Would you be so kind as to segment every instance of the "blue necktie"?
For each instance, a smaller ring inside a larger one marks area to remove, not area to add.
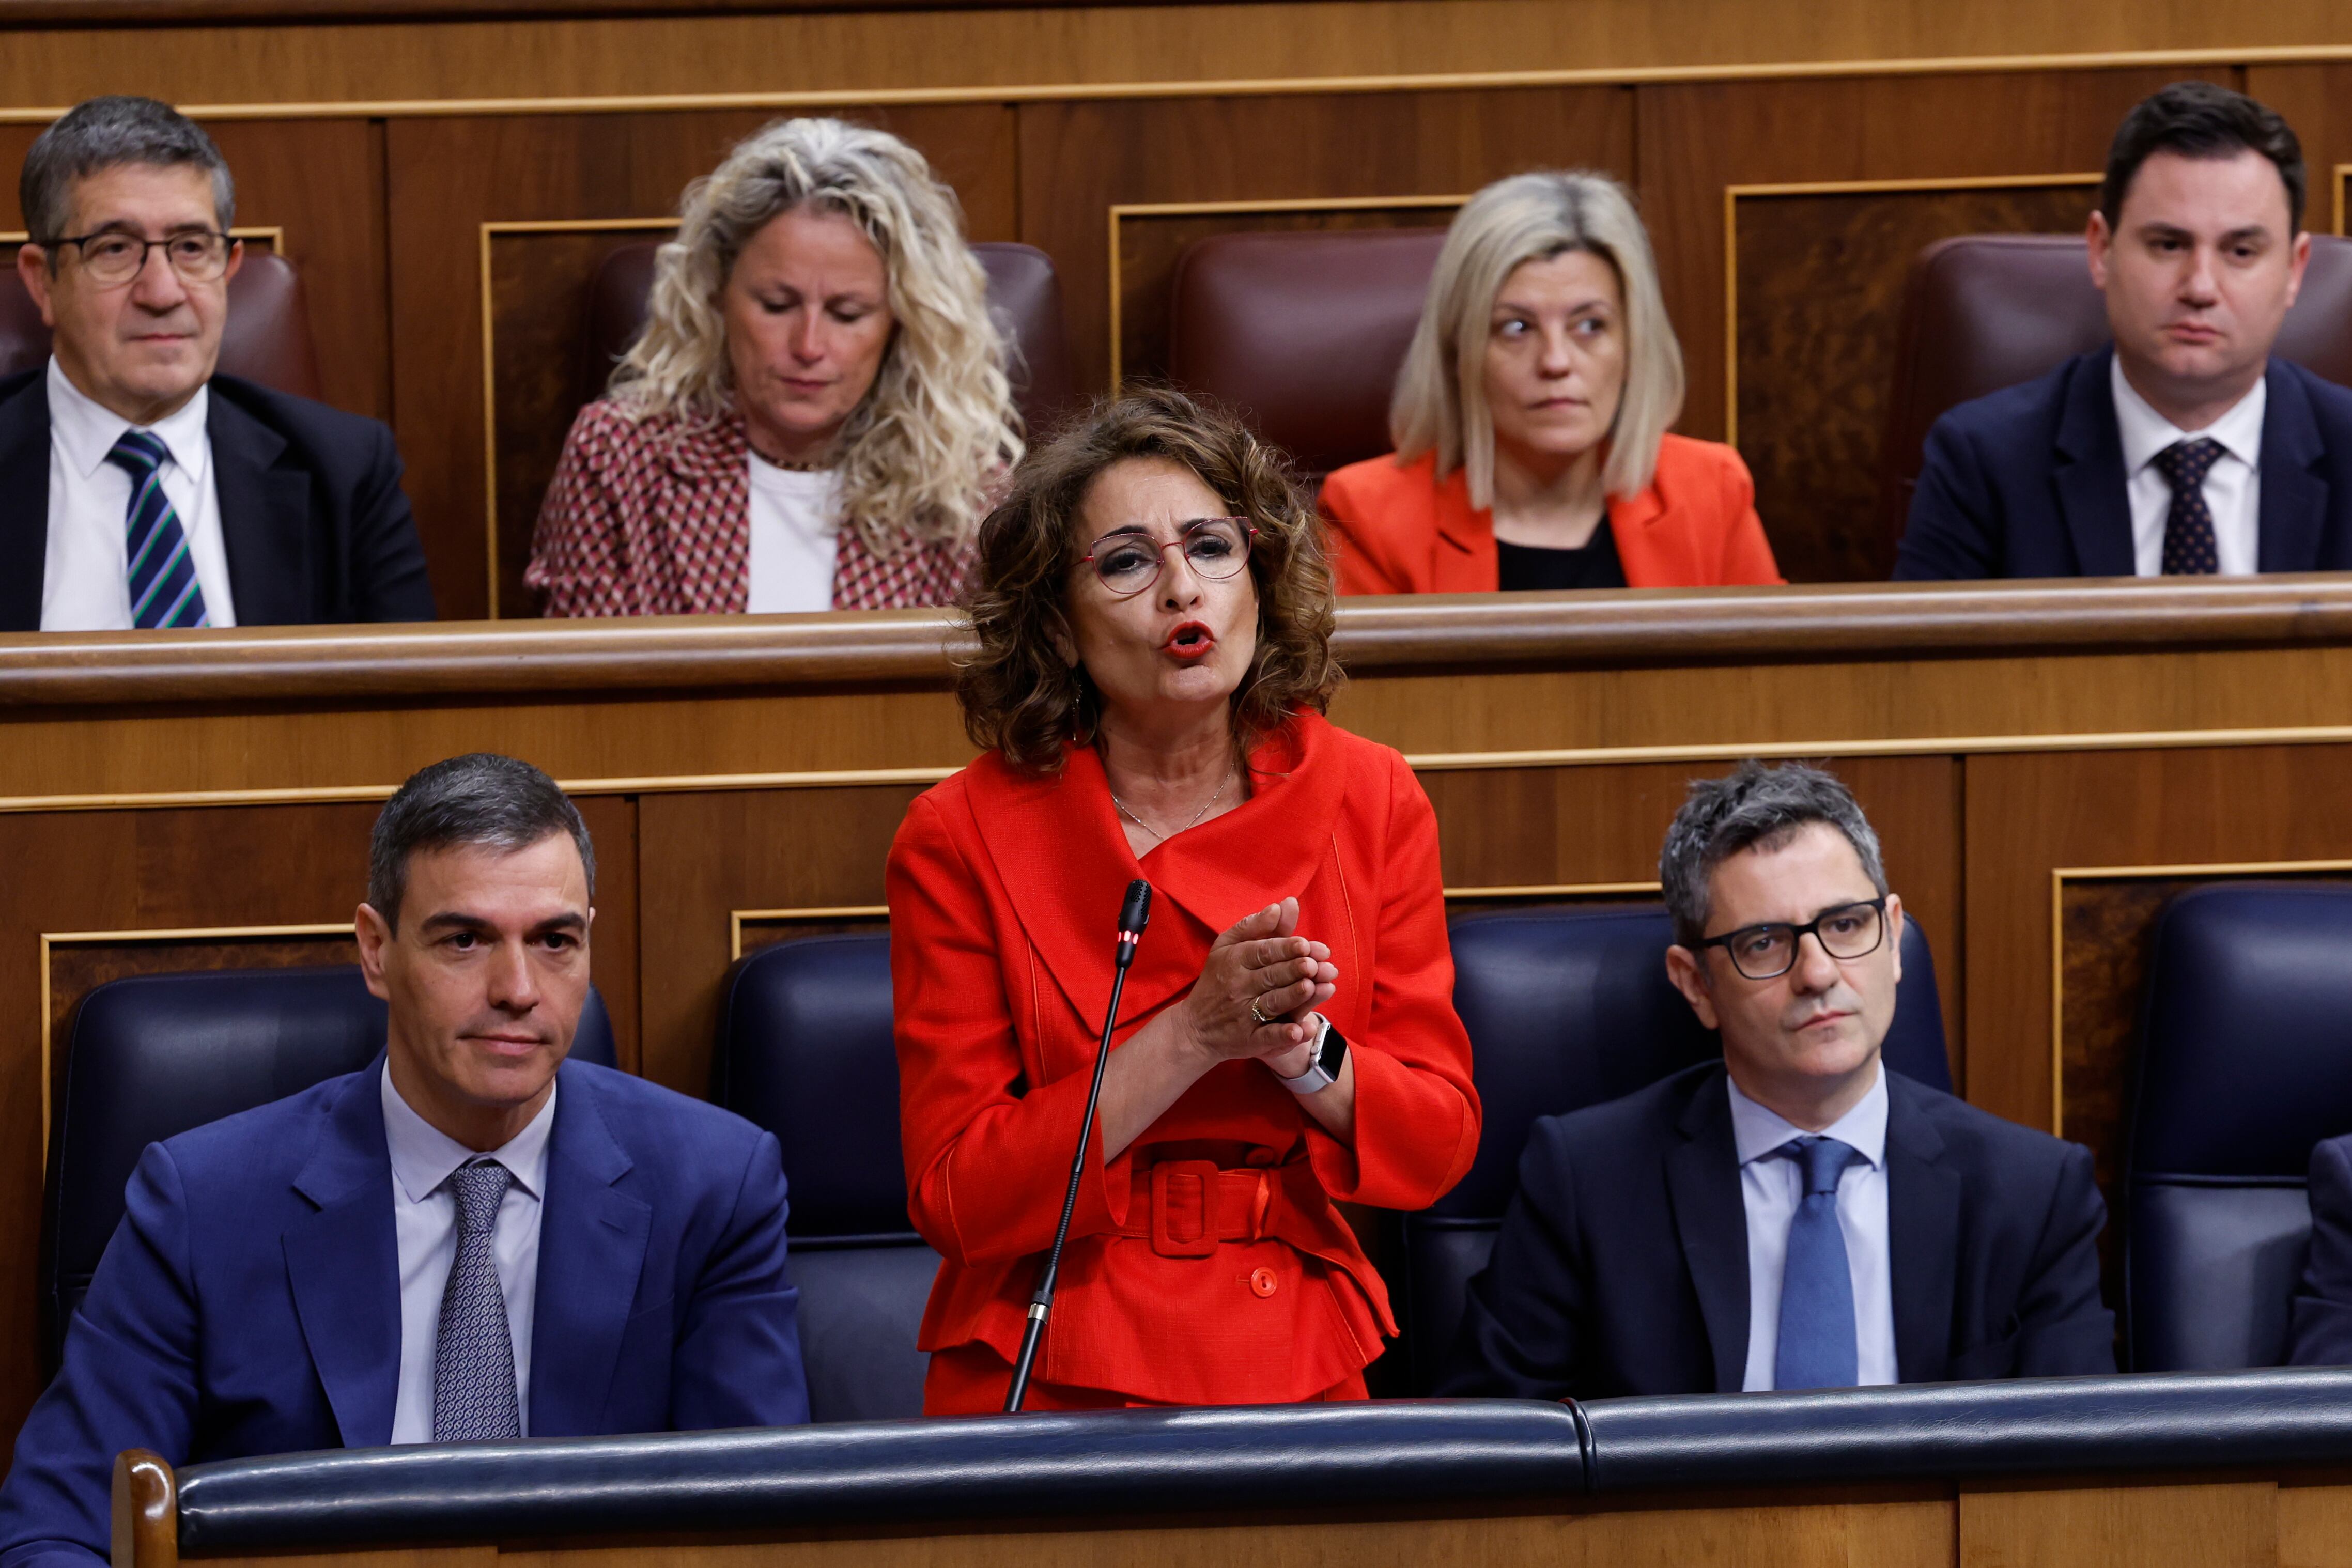
[[[211,624],[183,528],[160,483],[160,470],[169,455],[164,444],[150,432],[127,429],[108,455],[108,460],[129,473],[132,492],[126,516],[128,577],[133,626],[142,629],[198,627]]]
[[[458,1209],[458,1242],[439,1315],[435,1360],[433,1428],[435,1442],[511,1439],[520,1437],[517,1379],[509,1325],[495,1259],[494,1236],[498,1210],[512,1177],[504,1166],[484,1159],[462,1166],[447,1180]]]
[[[1792,1140],[1777,1152],[1800,1165],[1803,1192],[1790,1228],[1781,1288],[1774,1383],[1780,1390],[1853,1386],[1858,1378],[1855,1312],[1846,1249],[1837,1212],[1837,1193],[1843,1170],[1862,1156],[1857,1150],[1835,1139],[1810,1135]]]

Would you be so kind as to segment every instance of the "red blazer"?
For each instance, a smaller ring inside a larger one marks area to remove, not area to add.
[[[1341,594],[1485,592],[1498,588],[1498,559],[1490,512],[1470,507],[1465,470],[1458,468],[1442,484],[1435,481],[1433,452],[1400,467],[1392,455],[1344,466],[1327,476],[1319,503],[1335,538]],[[1640,589],[1782,582],[1754,505],[1752,479],[1737,451],[1727,444],[1665,434],[1652,485],[1633,498],[1610,497],[1608,519],[1629,587]]]
[[[1301,899],[1301,932],[1330,945],[1341,978],[1326,1013],[1347,1038],[1355,1064],[1356,1139],[1352,1148],[1329,1136],[1258,1061],[1228,1062],[1210,1071],[1115,1160],[1092,1163],[1081,1192],[1035,1375],[1047,1382],[1183,1405],[1301,1400],[1357,1374],[1397,1331],[1383,1286],[1333,1200],[1400,1209],[1426,1207],[1469,1169],[1482,1124],[1465,1032],[1454,1012],[1433,811],[1402,756],[1303,714],[1252,757],[1255,795],[1236,809],[1135,858],[1118,825],[1098,758],[1073,747],[1058,778],[1031,778],[990,754],[913,801],[887,869],[905,1156],[913,1223],[944,1258],[920,1330],[926,1351],[982,1343],[1013,1361],[1038,1269],[1059,1214],[1111,982],[1112,933],[1127,882],[1150,878],[1155,903],[1121,1001],[1119,1040],[1189,994],[1216,934],[1281,896]],[[1201,1240],[1202,1196],[1213,1186],[1226,1240]]]

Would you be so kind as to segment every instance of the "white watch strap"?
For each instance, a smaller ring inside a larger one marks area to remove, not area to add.
[[[1310,1017],[1318,1027],[1310,1046],[1309,1064],[1306,1071],[1296,1077],[1284,1078],[1277,1075],[1277,1082],[1294,1093],[1307,1094],[1317,1092],[1335,1082],[1337,1079],[1321,1066],[1321,1060],[1326,1038],[1331,1027],[1328,1020],[1318,1013],[1310,1013]]]

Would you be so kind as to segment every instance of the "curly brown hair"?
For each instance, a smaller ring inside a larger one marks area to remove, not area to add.
[[[980,528],[975,587],[968,606],[979,649],[959,664],[957,693],[970,738],[1024,771],[1050,775],[1063,766],[1066,740],[1089,735],[1100,713],[1100,698],[1084,670],[1066,666],[1056,646],[1076,643],[1066,603],[1071,575],[1086,540],[1076,538],[1085,496],[1102,472],[1129,458],[1164,458],[1183,465],[1257,530],[1247,562],[1258,601],[1257,641],[1250,666],[1230,703],[1236,753],[1244,758],[1297,709],[1325,711],[1342,677],[1328,647],[1335,617],[1334,586],[1318,518],[1303,497],[1286,458],[1226,413],[1171,389],[1155,387],[1103,402],[1024,458],[1005,498]]]

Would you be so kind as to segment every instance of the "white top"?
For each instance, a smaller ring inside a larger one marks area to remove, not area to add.
[[[831,611],[838,540],[839,476],[836,470],[805,472],[778,467],[753,453],[750,455],[750,577],[748,610],[753,613]]]
[[[1864,1386],[1898,1382],[1892,1294],[1889,1210],[1885,1159],[1888,1099],[1883,1065],[1864,1099],[1822,1134],[1858,1150],[1867,1162],[1848,1166],[1838,1188],[1837,1208],[1848,1260],[1855,1312],[1858,1383]],[[1774,1153],[1793,1139],[1809,1135],[1727,1082],[1748,1233],[1750,1322],[1743,1390],[1773,1390],[1780,1298],[1789,1232],[1801,1197],[1802,1164]]]
[[[107,457],[131,423],[76,389],[53,356],[46,371],[51,436],[41,631],[110,631],[133,628],[127,574],[127,515],[132,494],[130,474]],[[148,428],[166,447],[170,458],[160,469],[159,481],[183,528],[211,626],[236,625],[207,429],[209,390],[207,385],[178,411]]]
[[[2133,531],[2136,574],[2144,577],[2160,576],[2165,525],[2172,500],[2171,486],[2153,464],[2157,455],[2178,442],[2201,435],[2216,440],[2225,450],[2205,476],[2201,489],[2212,518],[2220,574],[2254,574],[2259,568],[2260,452],[2267,400],[2266,377],[2206,430],[2184,432],[2158,413],[2129,385],[2118,360],[2111,360],[2111,386],[2120,430]]]
[[[401,1350],[392,1444],[432,1442],[436,1345],[442,1301],[456,1257],[458,1213],[455,1197],[444,1185],[454,1171],[478,1155],[427,1124],[398,1093],[387,1065],[381,1076],[381,1096],[392,1169],[400,1288]],[[487,1156],[505,1166],[514,1178],[503,1197],[495,1224],[493,1249],[513,1344],[521,1432],[529,1436],[530,1367],[540,1238],[556,1091],[551,1085],[547,1103],[516,1137]]]

